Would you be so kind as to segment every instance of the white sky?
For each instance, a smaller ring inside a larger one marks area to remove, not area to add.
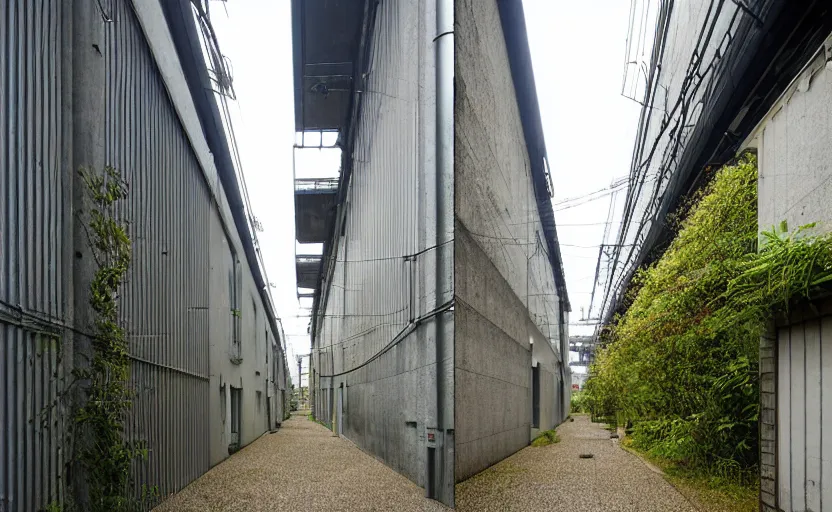
[[[612,180],[628,174],[640,105],[620,95],[624,64],[630,0],[597,0],[593,2],[563,2],[548,0],[524,0],[524,4],[543,124],[555,190],[554,203],[609,186]],[[288,340],[288,355],[294,383],[298,383],[295,355],[309,353],[308,312],[299,309],[295,285],[295,247],[292,160],[294,129],[290,0],[230,0],[211,3],[211,16],[223,53],[231,60],[238,102],[231,105],[237,138],[253,210],[265,229],[259,236],[269,280],[277,286],[272,291]],[[588,310],[598,252],[609,207],[609,196],[566,210],[554,209],[572,309],[570,334],[591,334],[592,327],[575,325],[582,316],[581,308]],[[337,171],[338,159],[323,158],[326,173]]]

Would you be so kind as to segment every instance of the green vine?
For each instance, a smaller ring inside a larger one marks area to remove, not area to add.
[[[90,285],[90,304],[93,314],[91,342],[92,354],[89,365],[74,371],[76,380],[84,383],[85,396],[75,413],[77,447],[74,456],[85,477],[88,509],[97,512],[119,512],[139,508],[148,494],[148,489],[144,488],[142,500],[132,499],[131,463],[138,458],[146,459],[148,454],[145,442],[125,440],[125,420],[132,403],[132,393],[129,389],[130,362],[125,331],[119,322],[119,289],[124,279],[131,260],[131,245],[124,222],[119,220],[116,211],[116,204],[127,197],[127,186],[117,170],[107,166],[102,174],[85,169],[79,171],[91,204],[86,226],[90,245],[97,268]]]

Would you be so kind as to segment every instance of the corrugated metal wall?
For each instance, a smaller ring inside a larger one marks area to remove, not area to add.
[[[136,393],[129,436],[149,443],[149,461],[137,463],[137,483],[158,487],[162,496],[180,489],[209,468],[208,408],[209,380],[208,326],[209,226],[211,198],[195,156],[178,120],[140,27],[127,0],[117,0],[109,3],[114,22],[106,24],[106,43],[103,50],[106,61],[105,156],[107,164],[119,170],[131,189],[123,213],[133,245],[133,257],[122,293],[122,315],[134,361],[132,367],[132,382]]]
[[[787,512],[816,511],[827,510],[832,504],[832,436],[828,427],[824,436],[824,428],[832,424],[832,392],[824,388],[824,383],[832,381],[832,314],[832,310],[827,303],[825,316],[807,319],[778,329],[777,372],[777,477],[780,509]]]
[[[149,460],[134,464],[138,494],[142,485],[157,486],[163,495],[180,489],[210,468],[210,432],[224,427],[221,416],[209,422],[209,335],[228,342],[228,331],[220,326],[211,333],[209,281],[222,271],[216,282],[223,283],[212,305],[227,312],[225,267],[212,272],[210,243],[227,237],[220,223],[212,223],[218,212],[189,141],[177,115],[129,0],[112,0],[95,6],[108,21],[101,20],[105,37],[100,49],[105,66],[103,130],[105,161],[120,171],[131,189],[119,213],[127,222],[134,255],[121,294],[121,319],[126,327],[132,360],[131,385],[136,394],[127,427],[129,438],[148,442]],[[84,70],[62,68],[63,44],[71,35],[64,32],[73,13],[66,2],[19,1],[0,3],[0,184],[0,390],[0,511],[30,511],[63,501],[65,412],[68,401],[60,399],[69,358],[61,359],[62,335],[71,328],[70,296],[73,234],[70,204],[75,172],[66,164],[68,143],[64,129],[71,121],[61,84]],[[231,364],[223,346],[219,371],[267,371],[265,350],[238,367]],[[254,340],[268,328],[260,314],[259,325],[244,325],[254,355]],[[252,398],[262,388],[262,379],[248,382]],[[266,423],[257,417],[251,439],[263,432]],[[256,293],[256,311],[265,311]],[[279,346],[279,365],[284,364]]]
[[[60,364],[61,328],[66,319],[66,295],[64,267],[65,230],[63,225],[64,195],[67,186],[61,165],[63,138],[62,130],[61,49],[65,3],[20,0],[0,3],[0,168],[0,390],[0,511],[33,511],[57,499],[62,495],[60,475],[63,469],[62,444],[62,414],[57,402],[63,375]]]
[[[424,482],[424,430],[429,408],[436,395],[436,356],[430,338],[419,329],[380,355],[412,321],[436,307],[436,260],[445,262],[441,271],[450,274],[452,267],[452,243],[436,248],[436,219],[433,130],[434,51],[430,35],[436,23],[432,0],[408,2],[381,2],[376,13],[369,73],[356,126],[357,134],[352,160],[353,170],[346,202],[346,226],[340,239],[334,269],[324,286],[328,287],[323,321],[315,341],[318,351],[314,360],[319,386],[315,393],[315,415],[329,423],[343,383],[343,434],[419,484]],[[444,281],[452,287],[452,277]],[[404,257],[420,253],[411,260]]]

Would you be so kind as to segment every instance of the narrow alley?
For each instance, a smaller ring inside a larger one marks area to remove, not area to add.
[[[295,413],[276,433],[264,435],[209,471],[155,509],[159,512],[214,511],[266,511],[287,510],[322,511],[355,510],[440,511],[449,509],[438,503],[424,498],[424,490],[345,440],[333,436],[327,428],[310,420],[303,414]]]
[[[333,437],[330,431],[301,414],[294,414],[277,433],[265,435],[210,471],[156,508],[157,512],[181,511],[298,510],[364,510],[431,511],[450,510],[441,503],[424,498],[424,490],[343,439]],[[528,447],[456,487],[456,509],[462,511],[563,511],[692,512],[696,510],[663,476],[620,447],[599,424],[590,423],[588,417],[579,415],[574,422],[566,422],[558,430],[561,442],[545,447]],[[584,459],[579,455],[591,453],[594,458]],[[314,449],[316,457],[308,456]]]

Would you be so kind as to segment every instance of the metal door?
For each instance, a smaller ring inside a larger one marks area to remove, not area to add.
[[[832,502],[832,442],[828,433],[824,436],[823,430],[832,420],[832,391],[828,390],[828,383],[832,381],[832,315],[823,315],[779,327],[777,339],[778,348],[777,387],[777,475],[779,491],[779,508],[786,512],[810,510],[818,511],[825,510]]]
[[[337,433],[342,436],[343,433],[343,389],[344,391],[343,384],[338,388],[337,401]]]

